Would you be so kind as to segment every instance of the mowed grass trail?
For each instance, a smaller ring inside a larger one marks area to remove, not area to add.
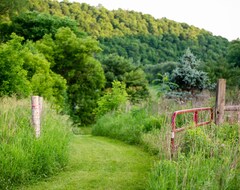
[[[138,147],[125,144],[121,142],[102,137],[96,137],[88,135],[80,135],[73,138],[70,149],[70,159],[68,167],[64,171],[49,179],[27,187],[21,187],[18,189],[25,190],[89,190],[93,189],[100,190],[142,190],[146,189],[148,175],[154,162],[154,157],[143,151]]]

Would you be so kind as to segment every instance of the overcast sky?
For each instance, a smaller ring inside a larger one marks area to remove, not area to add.
[[[220,35],[230,40],[240,38],[240,0],[111,0],[69,0],[72,1],[80,2],[80,3],[84,2],[91,5],[97,6],[98,4],[102,4],[106,8],[110,10],[115,9],[121,8],[127,10],[133,10],[144,13],[150,14],[156,18],[160,18],[165,17],[172,20],[179,22],[184,22],[188,24],[193,25],[197,27],[202,28],[211,32],[215,35]]]

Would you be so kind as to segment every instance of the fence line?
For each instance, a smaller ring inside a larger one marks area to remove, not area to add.
[[[186,127],[176,128],[176,119],[177,115],[186,113],[193,112],[193,119],[195,126],[196,127],[204,125],[211,123],[213,119],[213,114],[215,117],[215,124],[218,125],[222,124],[224,121],[224,115],[225,111],[237,112],[237,122],[240,123],[240,105],[236,106],[237,105],[227,106],[225,104],[226,84],[226,80],[224,79],[219,79],[217,84],[216,97],[215,110],[212,110],[214,109],[209,107],[203,108],[196,108],[183,110],[175,111],[172,116],[172,129],[171,142],[171,146],[172,154],[175,149],[176,148],[174,142],[175,137],[175,133],[186,130]],[[201,111],[210,111],[211,113],[211,117],[209,121],[198,123],[198,112],[200,112]]]
[[[209,124],[212,122],[213,118],[213,109],[210,107],[206,107],[202,108],[196,108],[183,110],[175,111],[172,116],[172,130],[171,143],[171,147],[172,153],[175,149],[175,135],[178,131],[179,132],[186,130],[186,127],[177,128],[176,123],[177,114],[178,115],[188,113],[193,113],[193,119],[195,126],[196,127],[197,127]],[[199,112],[203,112],[201,111],[206,111],[210,112],[210,116],[209,121],[199,122],[198,113]]]

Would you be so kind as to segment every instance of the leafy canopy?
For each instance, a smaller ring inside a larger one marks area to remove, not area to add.
[[[0,45],[0,71],[1,69],[0,78],[0,96],[9,95],[9,96],[14,95],[18,97],[26,97],[32,94],[40,95],[47,99],[56,105],[62,107],[64,102],[64,98],[66,91],[66,81],[61,76],[57,74],[52,72],[50,68],[50,64],[45,58],[37,49],[34,43],[28,41],[26,44],[22,44],[23,38],[16,35],[17,34],[11,34],[11,40],[4,44],[4,43]]]
[[[71,110],[71,114],[76,122],[80,124],[88,124],[94,121],[93,109],[97,106],[97,101],[100,96],[101,91],[104,87],[105,83],[105,78],[103,70],[100,63],[92,56],[96,53],[100,51],[97,41],[89,37],[78,37],[70,28],[66,27],[58,29],[54,37],[47,35],[41,40],[37,43],[39,48],[45,55],[51,63],[51,67],[52,71],[56,73],[61,75],[67,82],[68,90],[67,88],[68,99],[70,106]]]
[[[238,40],[233,40],[230,44],[228,51],[228,61],[231,63],[233,63],[235,67],[240,67],[240,39],[236,39]]]
[[[112,86],[112,82],[115,80],[126,83],[126,90],[129,96],[129,99],[134,102],[134,101],[138,101],[147,97],[148,95],[147,82],[145,74],[143,70],[139,67],[134,65],[132,61],[123,57],[119,56],[115,54],[111,54],[107,56],[104,56],[101,60],[102,66],[103,66],[106,78],[106,87],[108,88]]]
[[[76,21],[73,20],[67,17],[63,17],[53,16],[49,14],[45,13],[40,13],[35,11],[33,12],[28,12],[21,14],[13,19],[12,22],[9,32],[14,32],[18,35],[22,36],[26,39],[36,41],[42,39],[45,34],[51,34],[54,36],[59,28],[64,27],[69,27],[75,34],[79,35],[79,36],[84,34],[80,32],[79,32]]]

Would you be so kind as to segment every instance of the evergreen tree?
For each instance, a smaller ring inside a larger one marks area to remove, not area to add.
[[[148,95],[147,82],[146,77],[144,72],[141,68],[134,65],[131,60],[127,59],[126,59],[115,54],[109,54],[111,55],[105,57],[101,60],[104,70],[107,82],[105,86],[109,88],[112,87],[112,82],[115,80],[126,83],[126,90],[129,96],[129,99],[134,102],[146,98]]]
[[[171,76],[171,82],[172,82],[178,85],[178,90],[191,92],[192,95],[194,95],[196,90],[202,90],[207,88],[209,84],[209,79],[206,72],[200,71],[198,68],[200,61],[196,59],[196,58],[190,50],[189,47],[181,58],[179,63],[177,67],[173,72]]]

